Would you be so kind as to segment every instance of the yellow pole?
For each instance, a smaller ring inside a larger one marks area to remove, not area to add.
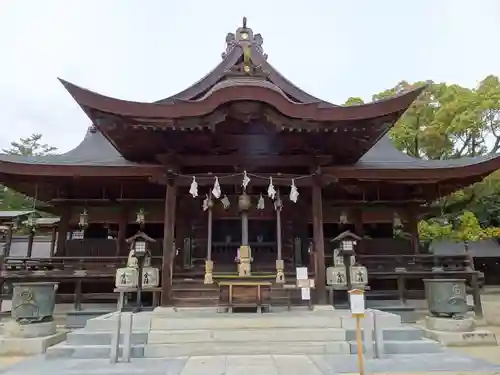
[[[357,350],[357,354],[359,373],[360,375],[364,375],[365,373],[364,369],[363,348],[362,337],[361,322],[361,318],[359,314],[356,314],[356,336]]]

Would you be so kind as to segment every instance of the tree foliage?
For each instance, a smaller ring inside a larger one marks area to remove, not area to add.
[[[484,78],[475,88],[467,88],[460,85],[425,81],[411,83],[403,80],[393,87],[371,96],[373,101],[382,100],[426,84],[426,89],[399,120],[389,133],[396,147],[411,156],[426,159],[450,159],[500,153],[500,79],[496,76],[491,75]],[[500,172],[496,172],[481,182],[456,192],[434,203],[425,221],[420,222],[419,226],[421,238],[425,241],[441,238],[460,240],[498,236],[496,228],[500,227]],[[363,103],[362,98],[349,98],[344,105],[358,105]],[[454,224],[442,224],[447,221]]]
[[[58,149],[42,142],[42,134],[36,133],[28,137],[22,138],[18,141],[11,142],[11,147],[7,149],[2,149],[3,153],[12,155],[35,156],[41,156],[53,154]],[[0,185],[0,210],[31,210],[33,207],[33,200],[17,192],[2,185]]]
[[[2,152],[6,154],[16,155],[31,156],[41,156],[53,154],[57,149],[57,148],[41,142],[42,138],[42,134],[38,133],[34,133],[28,137],[22,138],[18,141],[11,142],[11,147],[7,149],[2,149]]]

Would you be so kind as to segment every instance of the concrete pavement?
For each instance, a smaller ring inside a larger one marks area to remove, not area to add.
[[[18,363],[0,372],[5,375],[44,375],[57,372],[58,375],[137,375],[141,374],[154,375],[243,375],[247,374],[256,375],[329,375],[351,373],[357,373],[356,356],[332,355],[259,355],[255,356],[220,356],[160,359],[137,359],[129,363],[121,363],[112,365],[106,360],[63,359],[51,360],[46,360],[42,357],[34,357]],[[369,360],[366,364],[367,374],[425,374],[437,371],[455,375],[462,374],[491,374],[500,373],[500,365],[496,365],[484,360],[472,358],[457,351],[450,350],[443,353],[419,355],[397,355],[379,360]]]

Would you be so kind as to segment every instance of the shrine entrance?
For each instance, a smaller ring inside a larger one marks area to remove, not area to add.
[[[238,249],[242,243],[242,224],[239,218],[214,219],[213,225],[212,258],[215,264],[215,272],[236,272],[236,260]],[[252,265],[252,269],[256,271],[268,271],[273,272],[275,269],[275,263],[277,255],[277,235],[276,220],[267,218],[263,219],[258,219],[250,218],[248,224],[248,245],[250,246],[253,260]]]

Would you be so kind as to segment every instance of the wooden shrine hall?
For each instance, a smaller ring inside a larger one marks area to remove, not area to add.
[[[334,244],[330,240],[348,229],[361,239],[356,245],[356,261],[367,267],[371,294],[383,293],[392,298],[411,298],[427,273],[438,266],[440,276],[451,277],[461,272],[469,276],[474,274],[464,257],[438,257],[428,254],[419,242],[417,222],[432,201],[478,181],[500,167],[500,159],[496,156],[466,158],[451,160],[423,160],[410,157],[395,148],[386,134],[426,87],[422,87],[381,101],[356,106],[338,106],[314,97],[294,85],[271,66],[263,49],[263,37],[247,27],[246,19],[241,27],[227,35],[222,60],[207,76],[181,92],[153,103],[132,102],[105,96],[63,80],[62,84],[90,119],[90,127],[84,139],[75,149],[63,154],[48,156],[0,155],[0,177],[3,184],[33,198],[36,206],[59,217],[54,254],[47,258],[9,257],[7,242],[2,274],[2,281],[59,279],[59,298],[70,298],[74,294],[86,300],[111,298],[116,268],[125,265],[129,251],[126,239],[139,231],[138,216],[143,232],[156,240],[152,248],[152,263],[161,269],[161,305],[200,305],[213,303],[214,297],[206,290],[216,290],[220,281],[238,277],[243,258],[248,260],[247,276],[267,281],[277,288],[281,282],[295,281],[296,267],[306,266],[315,282],[314,296],[319,303],[326,303],[326,268],[332,265]],[[400,238],[394,236],[395,224],[408,235]]]

